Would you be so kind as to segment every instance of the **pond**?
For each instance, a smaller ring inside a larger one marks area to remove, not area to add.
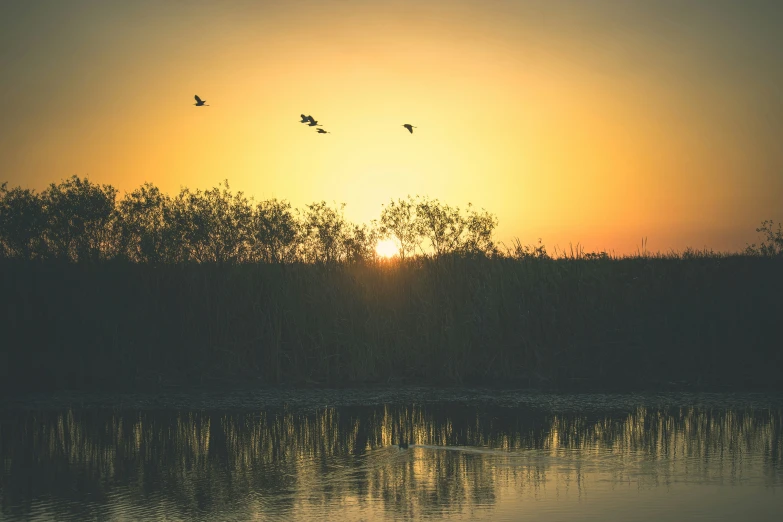
[[[17,397],[4,400],[0,409],[0,520],[416,520],[640,520],[776,520],[783,503],[783,396],[750,394],[552,394],[490,389],[376,389],[213,392],[198,391],[124,395],[60,394]]]

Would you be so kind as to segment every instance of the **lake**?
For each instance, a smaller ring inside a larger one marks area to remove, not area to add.
[[[783,507],[783,396],[763,394],[552,394],[510,390],[403,388],[336,390],[174,391],[152,394],[81,394],[29,395],[4,399],[0,408],[0,520],[322,520],[594,520],[598,521],[709,520],[778,520]]]

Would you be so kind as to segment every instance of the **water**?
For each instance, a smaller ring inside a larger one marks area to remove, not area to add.
[[[479,390],[436,390],[409,388],[402,390],[300,391],[142,395],[81,395],[29,396],[6,400],[0,408],[0,520],[400,520],[640,520],[779,520],[783,505],[783,396],[711,394],[621,395],[559,395]],[[395,445],[402,439],[411,442],[407,450]]]

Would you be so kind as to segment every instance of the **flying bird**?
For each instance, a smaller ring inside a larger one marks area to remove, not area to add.
[[[310,126],[320,126],[318,123],[318,121],[312,118],[314,117],[311,116],[307,116],[308,121],[311,122],[307,125]]]
[[[315,130],[320,134],[331,133],[320,128]]]
[[[198,95],[193,96],[195,97],[196,103],[193,105],[200,106],[205,106],[205,104],[206,100],[202,100]]]
[[[301,118],[300,123],[307,123],[311,120],[309,120],[310,117],[303,114],[300,114]]]
[[[412,135],[413,131],[413,128],[418,128],[409,124],[405,124],[401,126],[405,127]]]

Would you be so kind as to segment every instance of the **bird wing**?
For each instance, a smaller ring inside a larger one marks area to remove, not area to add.
[[[200,103],[201,103],[202,100],[200,99],[198,95],[195,95],[194,97],[197,102]]]
[[[311,115],[308,115],[307,118],[311,123],[315,124],[316,122]]]

